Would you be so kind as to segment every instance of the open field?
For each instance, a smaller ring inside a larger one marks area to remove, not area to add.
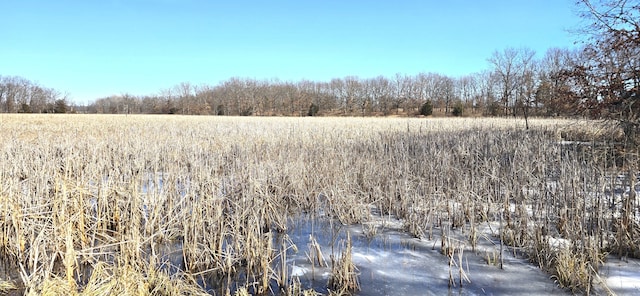
[[[575,293],[608,293],[602,268],[610,255],[627,263],[640,256],[640,237],[636,181],[628,163],[638,159],[622,154],[615,129],[599,122],[564,120],[530,120],[531,130],[525,131],[523,121],[516,119],[296,118],[154,116],[12,115],[0,114],[0,284],[0,291],[30,294],[63,293],[89,295],[132,294],[174,295],[179,294],[262,294],[315,295],[311,288],[333,294],[358,293],[358,263],[364,257],[357,239],[337,230],[326,245],[320,246],[315,228],[303,244],[291,239],[304,220],[359,228],[362,237],[379,238],[394,222],[401,231],[438,250],[448,269],[444,284],[452,289],[483,282],[463,262],[477,256],[496,272],[513,273],[516,257],[545,272],[550,284]],[[327,269],[325,290],[306,284],[299,269],[289,260],[296,254],[306,254],[311,268]]]

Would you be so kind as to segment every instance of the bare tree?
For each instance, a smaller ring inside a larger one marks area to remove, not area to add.
[[[575,67],[574,75],[583,75],[582,81],[593,83],[582,86],[586,88],[591,87],[595,92],[585,92],[583,96],[587,104],[581,104],[597,112],[600,116],[611,119],[616,120],[624,131],[628,141],[634,145],[638,144],[638,131],[640,127],[640,0],[604,0],[600,1],[580,0],[579,5],[585,10],[582,16],[593,24],[584,30],[590,37],[590,42],[586,46],[584,51],[587,64],[582,67]]]
[[[494,51],[492,57],[488,59],[489,63],[493,65],[494,71],[500,79],[501,87],[501,98],[503,113],[504,116],[508,115],[509,107],[513,98],[513,93],[516,87],[516,71],[515,66],[518,53],[516,49],[512,48],[507,48],[502,52]]]
[[[549,48],[539,63],[539,71],[538,75],[539,83],[535,96],[535,107],[542,109],[542,115],[551,116],[569,115],[575,109],[571,104],[571,87],[566,74],[573,66],[578,59],[577,53],[568,49],[554,48]]]
[[[449,114],[449,112],[452,108],[453,103],[456,98],[455,93],[455,83],[453,78],[446,76],[439,76],[436,89],[436,96],[443,102],[445,110],[445,114]]]
[[[458,93],[459,93],[458,97],[460,98],[467,109],[471,109],[475,114],[477,105],[476,100],[478,97],[478,91],[476,81],[476,77],[473,75],[467,75],[463,76],[456,80],[457,84]]]
[[[371,79],[370,82],[372,90],[371,91],[372,100],[376,110],[384,115],[388,115],[391,111],[392,99],[393,93],[391,83],[387,78],[382,76],[378,76],[378,77]]]
[[[516,71],[517,69],[516,77],[518,81],[519,89],[518,88],[519,94],[516,98],[516,103],[522,110],[525,121],[526,129],[529,129],[529,124],[528,119],[531,105],[533,105],[535,88],[537,87],[537,79],[536,75],[537,67],[537,63],[534,61],[535,51],[528,48],[523,48],[519,50]]]
[[[522,74],[520,77],[518,100],[518,104],[522,110],[525,121],[525,125],[527,130],[529,129],[529,123],[528,119],[530,115],[531,109],[535,102],[535,93],[539,82],[537,74],[537,63],[531,62],[529,66],[524,66]]]
[[[407,85],[405,82],[405,75],[403,75],[399,73],[398,72],[395,76],[394,83],[394,89],[395,93],[392,100],[393,104],[392,108],[396,109],[396,114],[398,114],[403,101],[406,99],[407,95],[407,91],[406,87]]]
[[[348,76],[344,78],[345,89],[344,87],[345,94],[344,99],[345,114],[352,114],[356,108],[356,106],[363,96],[362,91],[362,87],[359,78],[355,76]]]
[[[14,113],[18,111],[18,103],[21,97],[21,93],[26,79],[21,77],[13,76],[9,76],[7,77],[3,77],[1,85],[2,90],[0,92],[4,98],[3,101],[3,111],[9,113]]]
[[[512,115],[516,117],[517,111],[517,107],[523,105],[522,96],[515,95],[518,92],[524,76],[531,66],[535,52],[528,48],[514,49],[516,48],[505,48],[502,52],[496,51],[493,53],[492,57],[488,59],[489,63],[493,66],[494,72],[499,79],[501,87],[501,101],[504,115],[508,115],[509,110],[511,110]]]
[[[68,102],[67,96],[62,96],[59,92],[54,89],[41,86],[36,83],[22,77],[14,76],[0,76],[0,112],[10,112],[33,113],[54,112],[55,100],[63,99]]]

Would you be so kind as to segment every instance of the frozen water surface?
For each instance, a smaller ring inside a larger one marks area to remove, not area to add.
[[[351,233],[353,261],[358,270],[361,289],[356,295],[568,295],[566,291],[558,288],[549,275],[543,272],[523,259],[514,257],[511,252],[505,251],[504,268],[486,262],[484,251],[473,252],[468,246],[463,250],[462,263],[464,272],[470,281],[463,280],[460,287],[460,278],[458,250],[454,254],[455,263],[451,268],[449,257],[441,254],[441,240],[417,239],[396,229],[380,229],[373,238],[368,238],[363,234],[361,226],[344,226],[320,219],[314,221],[301,219],[295,223],[289,237],[298,245],[298,253],[288,255],[288,263],[293,267],[289,274],[293,276],[298,276],[303,286],[315,288],[318,292],[327,292],[326,285],[330,275],[331,255],[331,241],[335,242],[333,250],[334,258],[339,258],[344,245],[347,231]],[[329,266],[324,268],[311,266],[308,256],[309,250],[307,246],[311,234],[318,241]],[[449,286],[450,270],[454,283],[453,287]]]
[[[640,260],[636,259],[630,259],[620,260],[620,258],[609,256],[606,263],[599,269],[600,276],[610,291],[617,295],[640,295]],[[597,291],[603,295],[608,294],[604,287],[598,287]]]

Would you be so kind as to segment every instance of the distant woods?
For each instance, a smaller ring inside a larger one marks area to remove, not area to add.
[[[185,82],[151,95],[120,94],[97,99],[84,108],[83,112],[113,114],[157,114],[267,116],[346,116],[431,115],[506,116],[522,116],[525,111],[534,116],[556,116],[571,115],[573,109],[568,107],[566,89],[571,87],[560,76],[569,69],[578,53],[561,49],[550,50],[542,60],[531,60],[525,65],[509,56],[520,49],[508,49],[503,52],[495,52],[490,61],[496,64],[494,69],[457,78],[435,73],[420,73],[416,75],[397,74],[391,77],[362,78],[351,76],[321,82],[305,80],[301,81],[259,80],[235,77],[215,85],[196,85]],[[0,112],[17,112],[36,113],[53,112],[56,101],[62,97],[55,90],[44,88],[21,77],[1,77],[0,82]],[[434,110],[426,114],[422,108],[426,103]]]
[[[13,76],[0,76],[0,113],[66,113],[74,111],[68,104],[67,97],[54,89],[45,87],[21,77]]]
[[[75,111],[84,113],[129,114],[231,115],[238,116],[387,116],[391,115],[408,116],[424,115],[447,116],[527,116],[549,117],[585,115],[599,115],[589,111],[576,114],[578,101],[585,94],[579,86],[583,81],[569,75],[586,62],[587,58],[583,51],[555,48],[548,50],[541,58],[536,59],[532,50],[525,48],[508,48],[501,51],[496,51],[487,59],[490,69],[461,77],[452,77],[436,73],[420,73],[416,75],[397,74],[392,77],[381,76],[370,78],[350,76],[320,82],[305,80],[294,82],[274,79],[262,80],[235,77],[214,85],[196,85],[184,82],[151,95],[120,94],[97,99],[87,106],[67,106],[67,100],[58,92],[19,77],[0,77],[0,112],[50,113]],[[424,105],[430,106],[430,112],[425,112]]]
[[[509,48],[502,51],[497,51],[488,59],[490,70],[459,77],[452,77],[436,73],[420,73],[416,75],[397,74],[391,77],[380,76],[369,78],[350,76],[323,81],[300,81],[260,80],[235,77],[214,85],[196,85],[185,82],[151,95],[142,96],[123,94],[97,99],[86,110],[91,113],[120,113],[207,115],[264,116],[380,116],[399,115],[404,116],[427,115],[422,108],[425,104],[431,106],[433,116],[574,116],[576,110],[570,101],[573,97],[574,81],[569,79],[566,73],[575,67],[583,57],[581,51],[555,48],[547,51],[541,59],[535,59],[533,50],[525,48]]]
[[[500,64],[494,69],[461,77],[452,77],[436,73],[421,73],[414,75],[397,74],[392,77],[363,78],[351,76],[321,82],[304,80],[295,82],[274,80],[260,80],[241,78],[232,78],[213,86],[183,83],[150,96],[119,95],[98,99],[90,105],[88,111],[96,113],[146,113],[218,115],[297,116],[315,115],[320,116],[377,116],[398,115],[411,116],[421,114],[421,107],[428,102],[432,106],[434,115],[453,115],[454,107],[458,106],[457,111],[464,110],[464,114],[455,115],[522,116],[526,110],[530,115],[545,116],[567,115],[573,110],[564,106],[563,88],[569,87],[559,77],[562,71],[570,68],[577,53],[566,50],[556,49],[548,52],[544,59],[539,61],[529,60],[527,65],[521,66],[522,61],[508,61],[514,65],[506,65],[519,71],[503,73]],[[502,59],[503,52],[495,52],[495,59]],[[508,51],[520,52],[516,48]]]
[[[88,113],[119,113],[266,116],[386,116],[390,115],[483,116],[559,117],[580,116],[595,118],[607,117],[606,112],[594,112],[595,102],[604,101],[602,93],[594,92],[590,87],[600,83],[595,76],[598,65],[591,65],[592,73],[585,73],[584,66],[592,62],[593,55],[588,44],[576,50],[557,48],[549,49],[538,58],[535,52],[528,48],[508,48],[494,52],[487,60],[489,69],[460,77],[453,77],[436,73],[421,73],[414,75],[397,74],[391,77],[381,76],[366,78],[351,76],[323,81],[300,81],[260,80],[235,77],[214,85],[195,85],[185,82],[152,95],[142,96],[123,94],[98,99],[88,106]],[[600,111],[607,108],[599,106]]]

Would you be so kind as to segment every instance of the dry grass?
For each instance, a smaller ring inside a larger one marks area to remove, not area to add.
[[[475,247],[480,236],[475,228],[479,223],[502,221],[499,236],[505,246],[519,248],[545,269],[556,275],[560,285],[587,292],[591,283],[590,269],[597,270],[600,255],[612,250],[628,257],[636,255],[640,239],[636,218],[637,202],[627,190],[631,178],[617,177],[634,165],[632,160],[619,164],[619,151],[607,145],[562,144],[558,141],[616,141],[615,130],[596,122],[531,120],[532,131],[524,131],[524,122],[513,119],[294,118],[150,116],[0,115],[0,255],[16,263],[23,286],[35,293],[50,285],[84,293],[107,290],[127,294],[143,293],[162,294],[168,286],[157,283],[158,277],[180,290],[166,290],[170,293],[190,293],[195,278],[213,278],[224,285],[206,288],[232,295],[228,287],[240,274],[247,292],[269,294],[274,280],[281,288],[295,284],[286,279],[286,270],[272,267],[288,248],[275,247],[274,242],[287,231],[290,221],[301,213],[325,213],[346,224],[369,222],[371,209],[402,218],[409,232],[432,240],[442,228],[468,230],[470,244]],[[561,252],[549,243],[549,238],[569,240],[576,250],[592,250],[596,254],[583,258]],[[168,261],[162,247],[177,245],[183,262]],[[338,266],[350,283],[357,281],[346,263]],[[136,279],[148,286],[131,286],[117,279]],[[311,243],[312,259],[324,261]],[[101,280],[93,279],[99,272],[108,272]],[[562,273],[568,265],[573,273]],[[366,232],[375,236],[375,227]],[[488,261],[501,260],[488,255]]]
[[[102,262],[95,265],[90,278],[85,286],[79,292],[75,283],[71,283],[65,279],[55,277],[48,279],[41,283],[37,289],[30,291],[30,294],[47,295],[67,295],[90,296],[125,295],[209,295],[191,279],[187,278],[172,277],[164,272],[150,268],[140,269],[131,265],[119,266],[111,266]]]
[[[352,260],[352,251],[351,238],[349,234],[347,234],[346,244],[340,258],[332,265],[332,273],[328,285],[332,295],[350,295],[360,289],[360,285],[358,279],[358,274],[357,269]]]
[[[11,282],[0,279],[0,293],[8,293],[9,291],[17,289],[17,287]]]

